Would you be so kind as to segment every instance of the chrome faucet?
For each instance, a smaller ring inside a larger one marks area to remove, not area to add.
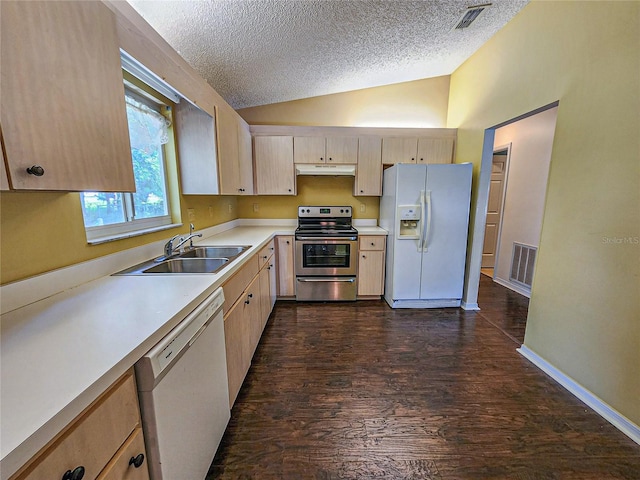
[[[180,241],[174,247],[172,244],[172,250],[177,250],[188,241],[195,237],[202,237],[202,233],[194,234],[193,233],[183,238],[180,238]],[[193,246],[192,241],[191,242],[191,247]]]
[[[193,247],[192,239],[195,237],[202,237],[201,233],[196,234],[192,233],[194,228],[192,223],[190,225],[190,231],[189,235],[183,238],[180,234],[176,235],[169,240],[164,246],[164,257],[165,259],[170,257],[181,247],[188,241],[190,241],[190,246]],[[180,239],[177,244],[174,245],[174,243],[178,238]]]

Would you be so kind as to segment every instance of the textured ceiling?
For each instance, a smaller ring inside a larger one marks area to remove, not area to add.
[[[492,4],[468,29],[451,30],[468,6],[486,3],[481,0],[432,0],[416,1],[394,0],[152,0],[127,0],[208,83],[236,109],[451,74],[459,66],[527,4],[529,0],[490,0]]]

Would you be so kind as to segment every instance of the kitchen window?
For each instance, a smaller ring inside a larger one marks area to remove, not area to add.
[[[82,192],[80,196],[86,233],[89,243],[100,243],[104,241],[136,235],[167,228],[172,225],[170,199],[167,176],[165,145],[169,142],[172,133],[170,118],[171,109],[169,105],[138,88],[125,88],[125,98],[131,148],[131,152],[136,188],[135,193],[103,192]]]

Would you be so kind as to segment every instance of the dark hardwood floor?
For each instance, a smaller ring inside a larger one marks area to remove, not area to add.
[[[516,352],[523,339],[528,299],[499,286],[483,275],[479,301],[481,312],[466,312],[460,309],[392,310],[382,301],[347,303],[277,303],[253,359],[253,363],[232,412],[232,417],[206,480],[219,479],[545,479],[640,479],[640,447],[588,408]]]

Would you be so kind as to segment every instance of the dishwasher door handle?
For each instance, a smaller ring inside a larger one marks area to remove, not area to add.
[[[302,278],[298,278],[297,281],[300,282],[312,282],[310,283],[317,282],[342,282],[351,283],[355,282],[356,278]]]

